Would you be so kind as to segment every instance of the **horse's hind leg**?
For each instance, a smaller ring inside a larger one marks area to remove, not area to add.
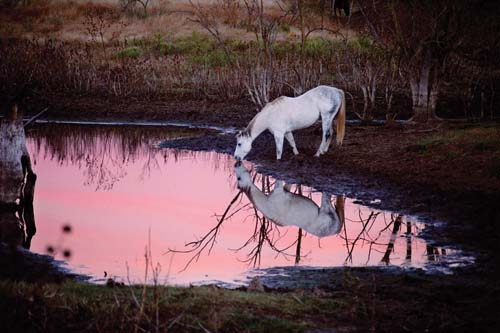
[[[327,152],[330,146],[333,136],[333,127],[331,126],[329,130],[329,136],[326,142],[325,147],[325,148],[322,153],[323,154]]]
[[[296,146],[292,132],[286,132],[285,135],[285,137],[289,143],[293,150],[293,153],[296,155],[300,154],[299,153],[296,147]]]
[[[326,153],[328,150],[330,146],[331,142],[333,138],[333,129],[334,125],[336,128],[336,121],[333,116],[332,119],[330,122],[329,134],[327,140],[324,151],[321,153]],[[340,109],[340,106],[335,113],[336,116],[338,113],[338,109]]]
[[[317,152],[316,152],[315,156],[318,157],[322,154],[326,153],[328,149],[330,143],[332,139],[332,125],[333,117],[332,113],[330,113],[322,115],[322,140]]]
[[[331,197],[332,195],[328,192],[322,192],[321,202],[320,211],[329,212],[334,212],[335,210],[333,206],[331,201]]]

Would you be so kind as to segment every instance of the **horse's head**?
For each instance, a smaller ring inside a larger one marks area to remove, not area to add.
[[[234,157],[238,160],[242,160],[250,151],[252,147],[252,140],[249,132],[245,130],[246,131],[242,131],[238,132],[236,136],[237,142],[234,154]]]
[[[252,183],[253,183],[249,172],[239,160],[234,166],[238,184],[238,188],[242,190],[244,190],[249,189]]]

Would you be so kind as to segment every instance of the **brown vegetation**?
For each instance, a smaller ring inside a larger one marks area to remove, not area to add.
[[[127,1],[122,7],[112,3],[83,3],[37,1],[7,9],[0,16],[8,24],[1,26],[0,73],[2,95],[14,95],[19,88],[29,84],[38,94],[45,95],[56,91],[61,94],[144,99],[171,98],[200,98],[212,100],[235,100],[246,96],[259,107],[281,95],[297,95],[319,84],[335,85],[346,90],[354,103],[347,108],[365,122],[377,118],[394,119],[401,116],[402,106],[413,104],[413,110],[435,108],[440,116],[496,118],[498,74],[494,69],[496,39],[488,39],[484,45],[478,45],[473,38],[484,28],[484,24],[466,34],[458,26],[466,8],[439,4],[443,15],[451,16],[447,26],[431,25],[441,17],[429,16],[428,29],[414,31],[400,23],[410,23],[398,14],[405,10],[396,6],[386,8],[376,2],[361,3],[360,9],[349,18],[330,17],[323,2],[307,1],[283,1],[280,6],[270,6],[254,0],[236,1],[220,0],[211,4],[183,2],[179,4],[153,3],[138,9],[136,1]],[[427,66],[429,81],[417,79],[412,73],[420,73],[419,65],[427,51],[442,57],[432,63],[442,64],[437,68]],[[420,7],[410,11],[418,14],[417,18],[435,10]],[[422,37],[430,34],[430,41]]]

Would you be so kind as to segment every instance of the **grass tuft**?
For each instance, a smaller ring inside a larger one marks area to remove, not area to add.
[[[122,59],[129,58],[134,58],[132,59],[138,58],[140,57],[142,52],[141,52],[140,48],[133,46],[135,47],[130,47],[122,50],[117,53],[116,55],[117,57]]]

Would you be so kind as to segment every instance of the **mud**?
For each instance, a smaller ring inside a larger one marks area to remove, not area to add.
[[[286,149],[283,160],[275,161],[275,150],[273,137],[266,132],[254,142],[253,150],[246,158],[255,163],[259,172],[293,183],[299,183],[321,190],[356,198],[363,204],[381,209],[395,211],[405,214],[418,215],[427,222],[436,221],[448,221],[448,223],[436,223],[425,230],[432,234],[432,238],[446,242],[452,240],[470,250],[492,250],[496,245],[498,234],[496,220],[498,216],[496,201],[498,196],[493,189],[487,190],[492,184],[477,185],[481,190],[471,190],[468,185],[461,189],[460,180],[450,175],[445,176],[435,175],[435,184],[426,183],[425,175],[419,178],[418,171],[419,165],[408,166],[402,159],[400,170],[390,166],[391,160],[396,157],[389,150],[385,156],[388,171],[377,169],[379,161],[367,162],[361,165],[347,155],[356,150],[360,140],[368,140],[379,135],[378,130],[389,135],[399,130],[381,127],[349,126],[347,130],[351,137],[342,148],[334,148],[325,156],[318,158],[312,157],[320,141],[320,129],[306,130],[296,135],[296,141],[301,155],[294,156],[290,148]],[[232,154],[235,142],[233,135],[227,134],[211,134],[197,137],[163,142],[161,147],[194,150],[206,150]],[[496,232],[485,234],[484,229],[489,230],[493,228]],[[481,179],[471,180],[481,183]],[[426,168],[422,160],[421,167]]]

